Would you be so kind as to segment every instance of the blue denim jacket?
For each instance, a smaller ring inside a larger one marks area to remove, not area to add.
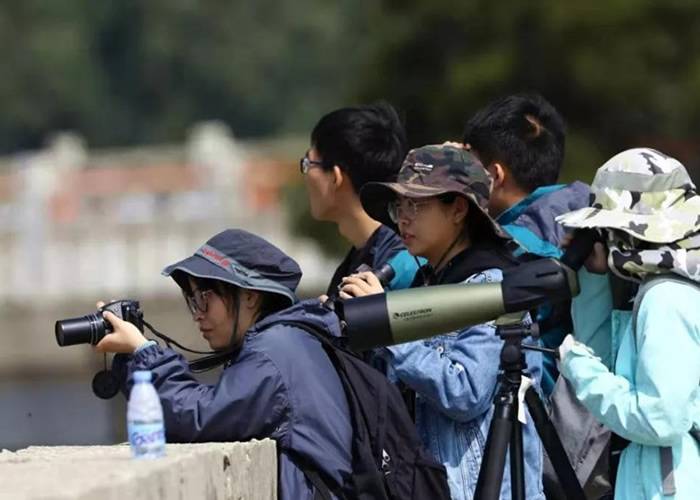
[[[492,402],[496,387],[502,341],[495,335],[495,325],[491,322],[420,341],[388,347],[394,374],[416,392],[416,424],[424,444],[447,469],[450,491],[453,499],[465,500],[473,498],[492,414]],[[530,500],[544,499],[541,480],[542,468],[542,449],[532,421],[528,415],[524,433],[526,496]],[[500,269],[489,269],[467,279],[466,283],[498,282],[503,278]],[[538,386],[541,374],[541,354],[534,352],[526,352],[528,366],[534,382]],[[505,500],[511,498],[509,468],[507,464],[500,497]]]

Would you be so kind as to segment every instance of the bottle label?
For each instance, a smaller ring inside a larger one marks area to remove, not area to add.
[[[163,423],[161,422],[148,423],[136,422],[131,422],[128,426],[129,441],[134,457],[156,457],[164,455],[165,447],[165,439]]]

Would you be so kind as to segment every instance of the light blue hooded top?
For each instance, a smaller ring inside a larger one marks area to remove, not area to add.
[[[612,310],[609,316],[612,339],[612,371],[584,345],[578,344],[568,353],[562,363],[561,372],[571,382],[578,398],[594,416],[614,432],[631,442],[622,454],[616,482],[615,500],[657,499],[670,500],[697,500],[700,496],[700,446],[689,433],[692,426],[700,426],[700,287],[666,280],[650,288],[640,302],[635,335],[631,311]],[[672,447],[676,494],[669,496],[663,495],[659,447]],[[574,320],[576,325],[604,314],[596,301],[590,301],[589,314],[585,314],[585,303],[577,303],[580,314]]]

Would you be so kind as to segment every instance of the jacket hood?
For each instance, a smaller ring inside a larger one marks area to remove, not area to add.
[[[317,298],[313,298],[299,302],[293,306],[268,316],[257,323],[246,335],[259,333],[273,326],[287,321],[302,322],[333,337],[341,337],[341,332],[340,323],[337,315],[331,310],[323,306]]]
[[[497,219],[499,223],[503,225],[508,232],[512,232],[513,226],[526,229],[541,241],[547,242],[557,248],[566,232],[565,228],[554,220],[558,216],[588,206],[590,201],[590,189],[588,185],[582,182],[577,181],[568,185],[561,185],[547,186],[539,188],[521,201],[500,215]],[[519,234],[516,231],[513,235],[518,242],[528,247],[527,243],[518,238]],[[536,250],[531,248],[525,248],[529,251]]]

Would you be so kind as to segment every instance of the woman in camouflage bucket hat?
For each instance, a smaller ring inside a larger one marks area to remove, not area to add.
[[[604,244],[599,243],[587,262],[590,271],[603,272],[609,270],[623,279],[641,283],[631,310],[617,310],[593,297],[586,297],[585,289],[574,301],[574,332],[585,330],[583,322],[602,314],[608,316],[615,360],[613,373],[586,347],[568,336],[560,349],[561,373],[571,384],[578,398],[599,421],[630,442],[621,455],[615,489],[615,499],[695,499],[700,478],[700,441],[692,436],[700,426],[700,284],[700,198],[683,165],[678,161],[652,149],[640,148],[619,153],[598,170],[593,183],[591,207],[560,216],[559,222],[571,228],[599,228],[604,236]]]
[[[680,162],[653,149],[639,148],[626,151],[615,156],[599,169],[591,186],[593,200],[591,206],[558,217],[557,221],[570,228],[604,228],[610,250],[608,258],[610,269],[624,279],[641,280],[648,274],[675,273],[695,281],[700,281],[700,197],[686,170]]]
[[[487,213],[487,208],[492,179],[474,154],[463,148],[450,145],[429,145],[409,151],[395,182],[369,183],[361,190],[361,201],[367,213],[373,218],[398,231],[399,211],[407,208],[423,206],[422,201],[429,202],[439,197],[444,200],[454,200],[456,194],[468,201],[470,224],[479,230],[479,239],[492,238],[510,241],[510,237]]]
[[[407,155],[396,182],[367,184],[360,194],[363,206],[370,216],[398,230],[410,254],[428,259],[410,286],[415,287],[467,282],[472,283],[501,281],[503,269],[517,264],[509,249],[512,240],[486,213],[491,180],[486,170],[472,153],[460,147],[430,145],[413,150]],[[424,444],[446,468],[452,497],[465,500],[473,497],[491,417],[492,398],[498,372],[501,342],[492,323],[470,327],[425,340],[389,347],[382,351],[388,365],[390,378],[396,378],[415,393],[415,420]],[[544,500],[541,481],[542,457],[540,443],[530,419],[524,429],[525,480],[528,500]],[[344,278],[341,298],[383,292],[375,276],[369,272]],[[533,378],[538,381],[541,373],[541,357],[539,353],[528,353],[527,357]],[[502,498],[511,498],[509,469],[502,485]]]

